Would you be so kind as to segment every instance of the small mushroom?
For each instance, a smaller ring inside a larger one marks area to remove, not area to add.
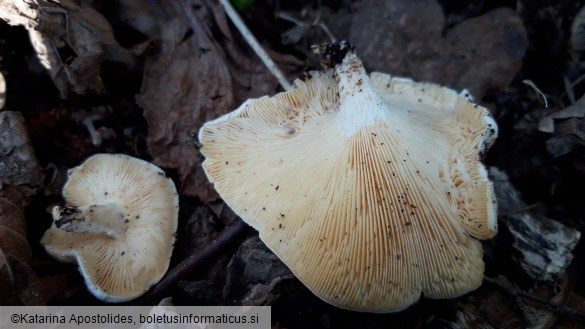
[[[45,233],[41,241],[48,253],[57,259],[66,262],[77,262],[90,292],[99,299],[110,302],[121,302],[133,299],[141,295],[162,278],[168,268],[174,243],[178,217],[178,196],[173,182],[161,169],[145,161],[120,154],[98,154],[89,158],[81,165],[70,170],[68,180],[62,190],[67,206],[53,208],[54,223]]]
[[[346,309],[373,312],[390,312],[402,310],[417,301],[423,293],[427,298],[452,298],[469,292],[481,285],[484,269],[480,239],[492,238],[497,232],[495,196],[485,168],[479,160],[497,136],[497,126],[487,110],[471,102],[469,95],[428,83],[420,83],[379,73],[366,74],[360,59],[345,45],[335,45],[327,48],[326,57],[333,67],[323,72],[311,72],[289,92],[248,101],[235,111],[205,124],[199,132],[206,174],[227,204],[247,223],[256,229],[264,242],[312,292],[327,302]]]

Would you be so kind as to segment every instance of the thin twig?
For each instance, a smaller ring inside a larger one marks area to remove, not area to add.
[[[318,25],[328,36],[330,39],[330,43],[334,43],[338,41],[337,40],[336,38],[325,24],[326,23],[319,22]]]
[[[228,0],[218,0],[223,6],[228,16],[229,16],[233,23],[265,65],[276,78],[284,90],[290,90],[292,87],[284,75],[262,47],[245,24]]]
[[[536,203],[522,207],[517,208],[513,209],[510,210],[500,214],[498,215],[501,217],[516,213],[521,212],[523,212],[531,209],[543,204],[543,202],[538,202]]]
[[[168,272],[162,280],[151,290],[136,302],[143,305],[151,303],[156,303],[163,293],[168,293],[168,289],[179,281],[183,279],[207,261],[216,256],[223,250],[236,240],[240,236],[247,231],[248,225],[238,218],[229,226],[225,228],[203,249],[197,250]]]
[[[585,318],[585,312],[580,311],[576,309],[542,298],[538,297],[522,291],[516,289],[503,284],[495,279],[484,276],[484,281],[496,286],[503,290],[508,294],[514,297],[524,298],[543,305],[552,310],[560,313],[569,314]]]
[[[544,99],[545,107],[546,108],[548,108],[548,101],[546,95],[535,85],[533,81],[529,80],[523,80],[522,82],[527,85],[531,87]]]
[[[302,20],[298,19],[295,17],[291,15],[286,12],[277,12],[276,15],[276,17],[293,23],[299,26],[306,27],[312,26],[310,24],[305,22]]]
[[[310,24],[296,18],[289,14],[285,12],[277,12],[276,17],[293,23],[299,26],[307,28],[311,26],[316,26],[320,27],[329,38],[331,43],[337,42],[337,40],[325,23],[321,22],[320,23],[321,15],[319,14],[312,24]]]

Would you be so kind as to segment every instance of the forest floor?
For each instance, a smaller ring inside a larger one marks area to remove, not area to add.
[[[177,305],[271,305],[273,328],[472,328],[585,328],[585,245],[579,238],[585,227],[585,77],[585,13],[577,16],[585,1],[551,0],[447,1],[365,0],[359,1],[257,0],[240,11],[240,15],[291,83],[306,71],[319,69],[319,58],[312,53],[310,45],[349,39],[368,71],[377,71],[469,90],[479,104],[488,108],[499,125],[499,137],[484,159],[493,180],[499,205],[499,233],[494,239],[482,241],[486,270],[484,284],[473,292],[452,300],[423,299],[403,312],[387,314],[360,313],[338,309],[315,297],[261,242],[256,231],[238,224],[237,216],[223,203],[204,175],[194,137],[203,123],[233,110],[248,99],[283,91],[228,19],[219,3],[210,0],[152,1],[34,1],[44,6],[15,9],[10,0],[0,0],[0,72],[6,81],[6,94],[0,89],[0,201],[0,229],[17,225],[18,239],[0,230],[0,274],[1,304],[102,305],[86,289],[76,265],[59,263],[47,254],[39,241],[52,222],[50,208],[64,203],[61,193],[67,171],[95,153],[122,153],[151,161],[162,168],[175,182],[180,194],[179,228],[169,274],[165,288],[135,303],[155,304],[167,296]],[[179,272],[177,265],[194,254],[201,260],[187,273]],[[221,239],[220,249],[210,250],[210,241]]]

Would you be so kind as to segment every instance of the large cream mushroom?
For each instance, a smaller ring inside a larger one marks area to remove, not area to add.
[[[495,199],[492,186],[479,159],[496,138],[497,126],[487,110],[471,102],[469,97],[433,84],[416,82],[379,73],[366,74],[360,60],[345,46],[331,46],[327,51],[328,59],[337,65],[323,72],[311,72],[289,92],[245,102],[239,109],[204,125],[199,134],[206,174],[227,204],[247,223],[259,231],[260,237],[308,288],[325,301],[346,309],[373,312],[390,312],[402,310],[417,301],[422,294],[429,298],[452,298],[476,289],[481,283],[484,270],[480,240],[493,237],[497,230]]]
[[[89,158],[81,165],[70,170],[68,180],[63,189],[63,194],[67,204],[64,208],[58,207],[53,208],[54,223],[44,235],[41,242],[49,254],[63,262],[77,262],[90,292],[98,298],[110,302],[121,302],[133,299],[141,295],[162,278],[168,268],[174,243],[178,217],[178,196],[173,182],[162,170],[145,161],[120,154],[98,154]]]

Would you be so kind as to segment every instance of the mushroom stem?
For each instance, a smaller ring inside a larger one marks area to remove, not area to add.
[[[125,233],[128,226],[129,218],[129,214],[125,212],[117,203],[109,202],[99,204],[80,206],[79,207],[69,206],[62,208],[57,206],[53,208],[52,213],[56,226],[60,229],[70,232],[82,234],[87,233],[101,233],[113,237],[120,237]]]
[[[96,115],[92,115],[82,121],[83,125],[85,126],[89,133],[92,141],[93,146],[100,146],[102,142],[102,138],[98,131],[96,129],[94,123],[94,121],[100,119],[100,116]]]
[[[338,84],[339,96],[339,114],[338,112],[340,130],[347,136],[351,136],[365,126],[371,125],[381,120],[387,120],[389,110],[382,97],[371,84],[369,77],[366,73],[362,63],[353,51],[348,51],[341,64],[335,66],[335,78]]]

